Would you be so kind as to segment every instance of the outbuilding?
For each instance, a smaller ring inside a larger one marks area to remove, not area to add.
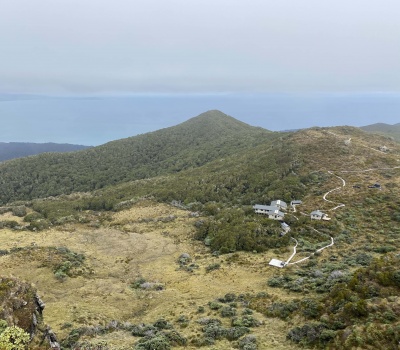
[[[287,210],[287,203],[281,200],[276,200],[271,202],[271,206],[274,206],[278,207],[282,210]]]
[[[283,222],[281,223],[281,227],[284,232],[284,233],[288,233],[289,232],[291,228],[290,227],[287,223]]]
[[[262,205],[257,204],[253,206],[255,213],[260,214],[268,215],[273,212],[280,209],[276,206],[272,206]]]
[[[275,210],[275,211],[269,213],[268,216],[271,219],[276,220],[283,221],[285,214],[279,210]]]
[[[314,220],[323,220],[327,221],[331,220],[328,215],[319,210],[318,210],[311,212],[311,219]]]

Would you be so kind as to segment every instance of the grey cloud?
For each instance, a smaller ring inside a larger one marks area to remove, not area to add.
[[[400,22],[398,18],[400,3],[396,0],[387,0],[383,3],[372,0],[301,0],[254,0],[250,1],[236,0],[118,0],[114,1],[102,0],[35,0],[0,0],[0,44],[3,53],[0,69],[0,91],[63,93],[68,92],[152,92],[263,91],[400,91]]]

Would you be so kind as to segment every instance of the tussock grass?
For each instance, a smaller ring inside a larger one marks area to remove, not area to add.
[[[274,272],[266,266],[273,253],[260,254],[242,253],[229,254],[217,257],[211,255],[201,243],[192,240],[194,218],[189,218],[189,212],[168,205],[151,202],[142,202],[130,209],[114,213],[109,221],[99,228],[92,228],[78,224],[69,224],[40,232],[0,230],[0,247],[7,250],[18,247],[66,247],[76,253],[85,254],[85,263],[93,272],[92,274],[67,278],[62,282],[57,280],[51,267],[43,265],[40,259],[31,259],[25,254],[0,256],[3,275],[12,274],[34,284],[46,304],[44,315],[46,323],[50,324],[60,338],[65,337],[71,329],[87,326],[105,325],[114,320],[135,324],[154,322],[162,317],[174,323],[179,332],[189,339],[196,335],[198,325],[193,321],[199,318],[198,307],[205,307],[204,317],[211,312],[207,306],[208,302],[228,293],[246,293],[255,294],[265,290],[267,278]],[[284,321],[264,319],[264,325],[254,329],[260,349],[296,349],[297,345],[285,341],[286,327]],[[96,342],[104,340],[113,348],[132,345],[137,340],[128,333],[120,331],[96,337]],[[165,289],[160,291],[135,289],[129,287],[140,276],[149,281],[162,283]],[[188,253],[199,268],[191,272],[179,269],[178,258],[184,252]],[[177,318],[183,315],[189,320],[188,325],[181,329]],[[232,343],[222,339],[217,346],[226,349],[232,348]],[[220,264],[220,269],[207,273],[205,268],[213,264]],[[129,230],[129,224],[138,225],[139,230]],[[166,221],[161,218],[174,216],[174,220]],[[196,348],[189,343],[187,349]],[[273,289],[270,293],[280,293]]]

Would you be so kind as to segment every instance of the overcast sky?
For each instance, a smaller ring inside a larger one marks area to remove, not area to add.
[[[161,92],[294,91],[400,91],[400,1],[394,0],[137,0],[0,0],[0,45],[1,49],[0,92],[70,93]]]
[[[0,141],[78,141],[87,144],[97,144],[110,140],[175,124],[209,109],[219,109],[246,122],[272,129],[344,124],[363,125],[379,121],[390,123],[400,122],[400,0],[109,0],[0,0],[0,115],[3,130],[0,134]],[[23,100],[5,101],[10,93],[67,96],[73,97],[68,103],[64,100],[37,102]],[[129,103],[123,99],[99,103],[78,101],[76,97],[98,96],[106,98],[120,95],[133,96]],[[60,128],[75,131],[74,137],[56,134]],[[90,122],[92,126],[83,132],[77,125]],[[50,124],[55,126],[51,134],[42,133]],[[100,131],[93,127],[94,122],[104,126]],[[112,133],[118,126],[120,133]]]

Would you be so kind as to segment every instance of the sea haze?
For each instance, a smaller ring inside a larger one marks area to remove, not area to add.
[[[279,94],[271,93],[247,94],[226,94],[145,94],[126,96],[76,97],[54,97],[19,95],[0,95],[0,112],[2,124],[0,131],[0,142],[52,142],[91,145],[99,145],[109,141],[136,135],[175,125],[208,110],[218,109],[248,124],[276,131],[321,126],[346,125],[361,126],[379,122],[394,124],[400,122],[400,93],[335,93]]]

